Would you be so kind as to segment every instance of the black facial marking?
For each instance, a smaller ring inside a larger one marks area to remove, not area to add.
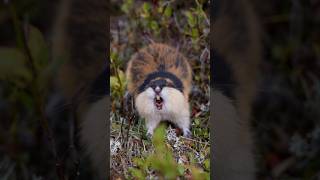
[[[164,79],[158,79],[150,82],[150,88],[151,86],[154,90],[156,87],[160,87],[160,89],[161,89],[167,85],[167,81]]]
[[[161,77],[161,78],[165,78],[169,79],[173,82],[174,86],[174,88],[182,92],[183,92],[183,87],[184,89],[182,82],[178,77],[171,73],[166,71],[159,71],[151,73],[150,73],[144,81],[139,87],[138,89],[139,93],[143,92],[147,87],[149,87],[151,82],[155,79]]]

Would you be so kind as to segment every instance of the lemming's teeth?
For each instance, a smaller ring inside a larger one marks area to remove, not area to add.
[[[156,100],[160,100],[160,96],[156,96]]]

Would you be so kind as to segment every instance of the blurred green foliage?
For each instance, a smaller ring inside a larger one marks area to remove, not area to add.
[[[133,159],[133,163],[136,168],[130,168],[129,171],[131,172],[132,176],[140,180],[146,179],[147,175],[147,171],[151,168],[156,171],[157,177],[167,179],[176,179],[179,177],[186,177],[189,172],[189,177],[195,180],[203,180],[210,179],[210,174],[202,170],[191,164],[189,165],[179,164],[174,160],[173,151],[168,147],[172,147],[166,143],[165,138],[166,135],[165,126],[161,125],[156,129],[152,139],[152,142],[154,146],[154,151],[145,157],[140,158],[136,157]],[[210,161],[206,159],[205,165],[206,163],[207,170],[209,170]]]
[[[279,1],[274,0],[269,2],[257,2],[256,11],[262,22],[262,27],[264,31],[263,41],[264,53],[264,60],[261,70],[262,79],[257,100],[254,106],[254,113],[253,124],[255,128],[258,151],[260,158],[258,158],[258,168],[259,166],[258,178],[263,179],[273,178],[278,179],[312,179],[319,175],[319,168],[314,167],[319,165],[320,159],[319,133],[320,117],[319,109],[320,101],[320,91],[319,87],[320,81],[320,54],[318,50],[320,45],[319,32],[319,8],[316,1],[293,1],[289,0]]]
[[[26,38],[27,40],[26,44],[20,48],[13,48],[1,47],[0,52],[0,56],[1,60],[0,69],[1,67],[0,79],[9,81],[14,85],[21,88],[28,86],[33,81],[37,81],[36,85],[41,89],[44,88],[48,79],[39,79],[44,77],[40,74],[44,74],[48,67],[49,57],[48,48],[43,36],[40,31],[36,28],[32,26],[28,26],[27,29],[28,33]],[[18,40],[22,42],[25,40],[23,39]],[[35,77],[35,74],[40,76]]]
[[[49,127],[48,114],[45,112],[50,93],[52,93],[52,80],[58,67],[57,62],[52,60],[50,56],[50,47],[43,31],[38,28],[39,24],[48,27],[48,18],[46,24],[41,24],[43,19],[47,18],[44,13],[40,13],[48,2],[38,2],[33,0],[19,1],[10,1],[0,2],[0,18],[1,32],[0,36],[2,40],[0,46],[0,100],[1,108],[0,115],[2,116],[0,130],[0,144],[1,148],[0,163],[5,165],[0,167],[0,178],[15,179],[39,179],[43,177],[56,177],[55,166],[55,149],[51,130]],[[43,158],[48,161],[41,162]]]

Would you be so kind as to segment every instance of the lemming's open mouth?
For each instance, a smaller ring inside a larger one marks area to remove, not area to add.
[[[163,99],[160,95],[156,95],[154,101],[155,105],[158,110],[161,110],[163,105]]]

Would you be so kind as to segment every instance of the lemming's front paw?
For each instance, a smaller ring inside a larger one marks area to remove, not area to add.
[[[183,135],[184,137],[191,138],[192,136],[192,134],[190,130],[188,129],[184,129],[183,131]]]

